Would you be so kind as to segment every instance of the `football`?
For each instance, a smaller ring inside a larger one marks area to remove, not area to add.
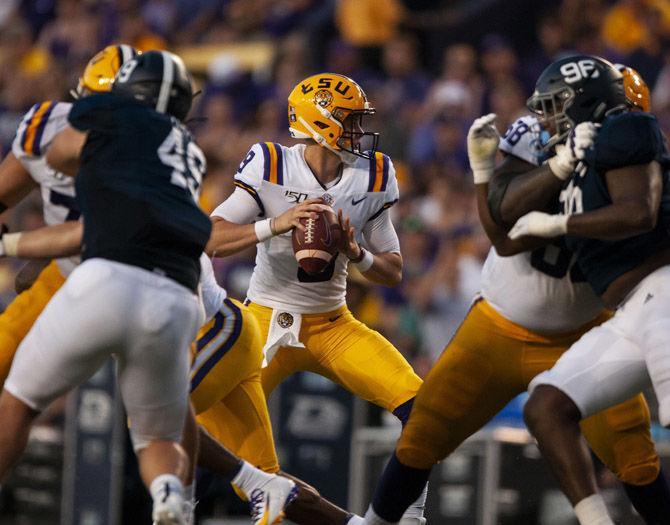
[[[292,242],[294,254],[299,265],[307,274],[314,275],[321,273],[328,265],[337,252],[340,240],[341,232],[337,216],[333,211],[318,212],[316,219],[301,219],[304,231],[294,227],[292,235]]]

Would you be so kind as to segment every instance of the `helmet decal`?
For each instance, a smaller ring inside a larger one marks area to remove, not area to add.
[[[292,137],[300,139],[312,139],[318,144],[338,154],[344,162],[351,163],[358,157],[370,159],[376,150],[378,141],[378,134],[364,131],[362,127],[362,117],[372,115],[375,111],[361,87],[353,80],[343,75],[332,73],[322,73],[307,78],[297,84],[288,97],[288,114],[289,130]]]

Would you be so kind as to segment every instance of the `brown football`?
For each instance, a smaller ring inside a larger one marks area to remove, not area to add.
[[[311,275],[319,274],[326,268],[338,251],[341,233],[337,216],[333,211],[317,212],[316,219],[301,219],[304,231],[294,227],[292,235],[292,242],[294,254],[299,265],[305,272]]]

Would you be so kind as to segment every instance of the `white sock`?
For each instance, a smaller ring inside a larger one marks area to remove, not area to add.
[[[245,461],[243,461],[242,467],[235,477],[230,482],[240,488],[244,493],[248,495],[255,489],[263,485],[272,479],[273,475],[264,472]]]
[[[150,492],[153,499],[156,500],[159,492],[164,489],[166,484],[167,484],[169,492],[177,493],[183,497],[184,491],[183,485],[178,477],[172,474],[161,474],[152,481],[150,487]]]
[[[424,516],[427,496],[428,484],[427,482],[422,492],[415,502],[410,505],[403,515],[403,518],[423,518]]]
[[[614,525],[614,523],[610,517],[603,499],[599,494],[594,494],[581,500],[575,505],[574,510],[580,524],[581,525]]]
[[[365,515],[364,521],[365,525],[397,525],[393,522],[389,522],[383,519],[377,515],[371,505],[370,505]]]
[[[351,517],[346,523],[346,525],[363,525],[364,521],[364,519],[363,518],[355,514],[351,516]]]
[[[193,525],[194,521],[194,511],[196,503],[195,498],[195,482],[192,483],[184,487],[184,494],[183,492],[184,501],[189,504],[185,506],[185,518],[187,522],[187,525]]]

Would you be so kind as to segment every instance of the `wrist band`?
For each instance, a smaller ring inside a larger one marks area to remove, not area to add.
[[[4,255],[9,256],[17,256],[18,252],[18,247],[19,241],[22,235],[21,231],[16,233],[4,234],[1,239],[2,245],[4,249]]]
[[[488,183],[492,177],[493,171],[492,169],[474,169],[473,172],[473,179],[475,185]]]
[[[372,266],[374,262],[374,255],[370,252],[361,247],[361,251],[362,257],[359,257],[358,262],[350,261],[351,263],[355,265],[360,272],[365,272],[369,270]]]
[[[259,221],[255,222],[254,226],[256,235],[258,239],[258,242],[263,242],[273,237],[274,235],[272,225],[272,219],[266,219]]]

